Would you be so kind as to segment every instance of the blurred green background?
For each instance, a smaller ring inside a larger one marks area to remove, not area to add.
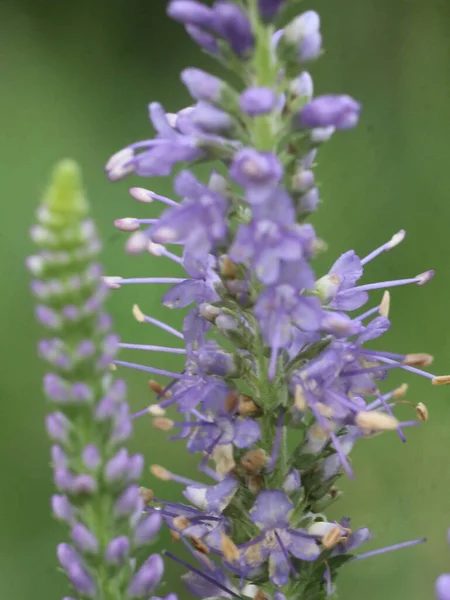
[[[128,181],[113,185],[104,177],[103,166],[109,155],[131,142],[151,135],[146,105],[155,98],[173,112],[190,102],[177,76],[180,69],[193,64],[215,69],[175,24],[164,18],[166,2],[158,0],[79,0],[73,3],[54,0],[2,0],[0,11],[0,116],[3,142],[0,147],[1,198],[1,362],[2,432],[0,514],[0,599],[45,600],[66,595],[66,580],[56,571],[55,544],[64,537],[64,530],[50,518],[48,504],[52,490],[43,420],[46,408],[39,388],[43,369],[34,352],[40,332],[34,321],[23,258],[33,250],[27,234],[53,162],[68,155],[80,161],[93,210],[105,242],[104,262],[110,275],[159,275],[177,272],[163,259],[127,257],[123,251],[124,234],[116,234],[111,222],[118,217],[156,214],[132,200],[126,192],[130,184],[143,185],[170,194],[170,181]],[[362,101],[365,110],[358,130],[336,136],[320,153],[319,175],[324,203],[313,221],[319,233],[329,244],[329,250],[316,265],[320,273],[342,252],[351,247],[363,255],[404,227],[409,232],[406,241],[394,252],[379,258],[367,271],[371,281],[414,275],[433,266],[438,271],[434,282],[423,288],[401,288],[393,294],[392,330],[382,341],[390,351],[428,351],[437,356],[433,367],[438,374],[450,372],[450,338],[447,327],[450,286],[449,191],[450,3],[446,0],[318,0],[304,5],[321,13],[327,55],[312,68],[318,92],[348,92]],[[427,535],[428,544],[347,566],[341,577],[340,597],[347,600],[373,599],[422,600],[431,598],[434,579],[442,570],[450,571],[450,554],[446,542],[446,530],[450,523],[450,412],[448,388],[432,388],[427,381],[408,375],[410,400],[427,402],[431,416],[427,425],[408,432],[408,444],[402,445],[394,434],[359,443],[353,458],[357,479],[344,482],[345,495],[332,516],[351,515],[355,526],[367,525],[378,535],[372,547]],[[154,329],[136,324],[131,317],[131,305],[137,301],[144,310],[178,324],[183,316],[159,308],[159,290],[132,286],[113,294],[110,305],[123,341],[174,342]],[[180,446],[164,444],[164,435],[152,430],[145,419],[137,424],[134,446],[144,452],[148,463],[159,462],[175,471],[195,474],[194,460]],[[138,410],[150,401],[145,376],[127,374],[132,405]],[[159,484],[158,491],[178,499],[180,487]],[[169,565],[170,590],[177,589],[178,566]],[[165,359],[155,358],[153,365],[177,367]],[[147,472],[145,484],[156,487]],[[392,377],[394,385],[404,379]]]

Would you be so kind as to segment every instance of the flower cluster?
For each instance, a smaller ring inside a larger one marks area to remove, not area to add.
[[[317,277],[311,263],[325,246],[306,219],[321,203],[314,171],[317,149],[337,132],[357,126],[362,106],[348,95],[314,95],[313,79],[305,68],[323,52],[319,15],[309,10],[290,21],[286,19],[288,2],[281,0],[216,1],[211,7],[194,0],[172,0],[167,14],[183,25],[196,44],[231,70],[241,83],[240,89],[206,71],[186,68],[180,76],[192,99],[192,105],[170,115],[158,102],[149,106],[156,137],[132,144],[112,156],[105,169],[112,182],[131,174],[146,177],[167,176],[180,165],[174,181],[174,200],[137,186],[130,189],[131,196],[143,204],[159,202],[164,209],[158,218],[119,218],[115,227],[130,233],[125,249],[131,254],[147,253],[176,263],[180,277],[103,277],[106,287],[116,289],[129,284],[171,285],[161,299],[166,308],[188,308],[181,331],[133,307],[135,319],[170,332],[180,348],[104,341],[100,324],[92,325],[92,336],[103,341],[100,371],[112,363],[168,379],[163,383],[150,380],[157,401],[132,417],[151,414],[153,427],[185,440],[189,452],[200,453],[198,468],[211,480],[206,485],[155,464],[150,468],[156,478],[181,484],[184,501],[169,502],[153,497],[145,507],[137,501],[127,516],[126,538],[131,549],[140,523],[163,521],[192,557],[191,563],[167,550],[165,555],[188,570],[182,578],[188,590],[199,598],[236,597],[319,600],[334,594],[338,570],[347,562],[422,543],[422,538],[354,555],[373,535],[364,527],[353,530],[347,517],[338,522],[329,521],[323,511],[341,495],[336,482],[343,472],[353,478],[349,454],[357,440],[390,430],[405,440],[405,428],[419,425],[428,418],[426,405],[405,401],[406,384],[388,392],[381,389],[390,369],[398,369],[424,376],[436,385],[450,384],[450,376],[434,376],[421,368],[431,364],[432,356],[422,353],[392,353],[367,347],[389,329],[390,287],[425,284],[433,277],[433,271],[398,280],[360,284],[366,265],[404,240],[403,230],[363,258],[351,250],[343,254],[323,277]],[[116,435],[110,430],[103,442],[81,439],[105,452],[91,476],[107,501],[119,502],[114,493],[129,494],[143,462],[117,449]],[[184,370],[176,372],[115,358],[115,348],[184,355]],[[47,388],[63,408],[57,418],[78,436],[83,427],[72,420],[80,417],[70,400],[73,391],[59,373],[47,379]],[[163,569],[152,556],[131,580],[127,595],[134,597],[133,580],[143,581],[141,596],[149,596]],[[97,423],[104,400],[94,401],[98,389],[82,382],[86,421]],[[45,308],[41,316],[47,324],[66,331],[66,320],[59,310]],[[222,165],[203,183],[190,168],[212,160]],[[399,422],[393,411],[399,402],[413,407],[413,419]],[[61,361],[61,339],[47,343],[47,355]],[[112,487],[108,479],[110,461],[124,466]],[[112,410],[106,415],[117,427],[126,410]],[[70,445],[72,456],[84,456],[83,449]],[[98,363],[90,361],[91,377],[98,373]],[[70,350],[76,355],[78,346],[71,341]],[[67,443],[56,452],[67,455]],[[62,465],[71,482],[74,473]],[[148,515],[142,522],[137,515],[142,510]]]
[[[57,549],[58,561],[68,577],[78,598],[147,598],[157,586],[163,574],[163,561],[158,554],[148,555],[148,549],[162,525],[162,516],[153,511],[148,514],[144,512],[145,500],[137,485],[143,468],[143,456],[129,454],[122,444],[131,436],[132,428],[124,380],[114,380],[110,368],[119,346],[119,339],[111,330],[111,318],[103,309],[107,290],[102,280],[102,270],[96,259],[100,246],[93,222],[88,217],[88,206],[81,189],[77,166],[66,160],[56,168],[51,186],[37,213],[38,224],[31,229],[32,238],[41,249],[39,253],[28,258],[28,266],[33,276],[32,291],[37,300],[36,315],[50,335],[39,343],[39,353],[51,369],[44,377],[44,389],[52,410],[46,418],[48,434],[53,443],[51,453],[55,485],[58,491],[51,499],[53,515],[69,527],[71,543],[60,543]]]

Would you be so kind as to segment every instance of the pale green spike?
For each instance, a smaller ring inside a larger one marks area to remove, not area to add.
[[[68,217],[72,216],[78,218],[84,217],[89,211],[89,206],[83,188],[80,168],[76,162],[70,159],[64,159],[55,166],[52,176],[50,185],[43,199],[43,203],[50,213],[57,214],[63,217]]]

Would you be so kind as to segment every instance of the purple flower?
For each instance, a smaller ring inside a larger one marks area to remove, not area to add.
[[[290,558],[290,554],[299,560],[314,561],[320,555],[320,549],[315,539],[304,530],[289,528],[289,517],[295,507],[283,492],[276,490],[265,490],[260,492],[250,512],[250,518],[263,533],[260,537],[241,547],[243,551],[245,561],[252,566],[256,566],[268,560],[269,564],[269,576],[272,582],[278,586],[285,585],[289,580],[290,573],[295,571]]]
[[[151,237],[155,242],[162,243],[183,242],[186,252],[195,258],[202,259],[219,243],[225,238],[227,231],[226,213],[228,201],[219,193],[202,184],[188,171],[184,171],[177,176],[174,185],[177,194],[184,197],[183,202],[178,206],[167,210],[149,232]]]
[[[221,281],[215,269],[217,261],[214,256],[209,254],[201,258],[197,258],[185,252],[183,259],[183,266],[189,276],[189,278],[175,285],[163,296],[162,303],[169,308],[183,308],[194,302],[200,304],[203,302],[217,302],[219,298],[216,287]]]
[[[248,115],[253,117],[255,116],[267,114],[273,111],[277,104],[277,97],[275,93],[271,88],[263,87],[249,87],[240,95],[239,105],[241,110]]]
[[[108,545],[106,549],[105,555],[105,559],[108,564],[113,564],[117,565],[124,564],[129,552],[130,546],[129,539],[125,536],[120,536],[111,540]]]
[[[157,138],[136,143],[131,145],[112,156],[106,166],[106,171],[111,181],[116,181],[133,172],[141,176],[160,176],[169,175],[174,165],[181,162],[191,162],[201,157],[203,153],[198,144],[200,133],[192,130],[188,133],[183,133],[173,128],[170,123],[162,106],[153,102],[150,106],[150,115],[151,121],[157,132]],[[137,154],[136,150],[143,150]]]
[[[249,225],[240,225],[229,253],[230,258],[235,262],[250,264],[259,280],[267,285],[274,285],[278,280],[283,261],[292,262],[312,257],[315,239],[314,229],[309,225],[295,225],[295,211],[289,195],[281,188],[277,188],[273,195],[267,203],[262,205],[256,205],[253,210],[253,218]]]
[[[230,174],[233,179],[245,189],[247,202],[252,205],[260,204],[266,202],[271,196],[277,187],[283,176],[283,168],[277,157],[273,154],[269,152],[259,152],[251,148],[244,148],[236,153],[232,164],[230,168]]]
[[[254,309],[255,315],[258,319],[266,343],[272,347],[279,348],[286,347],[290,342],[293,332],[292,324],[305,331],[315,331],[320,329],[322,317],[322,309],[319,301],[316,297],[303,295],[300,290],[311,288],[313,274],[308,264],[304,260],[299,263],[283,261],[277,284],[267,288],[260,294]]]
[[[317,97],[303,107],[298,116],[298,121],[301,126],[307,128],[333,127],[344,130],[354,128],[358,122],[361,109],[361,105],[348,95],[332,95],[330,94]]]

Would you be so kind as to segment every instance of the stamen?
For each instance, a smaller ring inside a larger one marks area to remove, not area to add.
[[[199,486],[198,482],[182,476],[172,473],[163,467],[159,465],[150,465],[150,472],[157,478],[163,481],[174,481],[181,484],[186,485],[190,485]]]
[[[432,279],[435,271],[431,270],[424,273],[422,273],[412,278],[397,280],[388,281],[363,285],[361,286],[356,286],[345,291],[341,292],[342,296],[352,293],[356,291],[368,291],[377,289],[390,287],[394,287],[411,284],[423,285]]]
[[[239,600],[241,600],[241,597],[230,589],[223,585],[215,578],[210,576],[203,572],[199,569],[191,565],[182,559],[174,555],[168,551],[163,551],[164,555],[181,565],[190,571],[196,574],[217,587],[226,593]]]
[[[115,365],[133,369],[140,371],[147,372],[164,376],[169,377],[173,379],[180,379],[184,376],[182,374],[164,370],[124,361],[117,360],[113,362]]]
[[[178,203],[164,196],[159,195],[151,191],[144,188],[138,187],[130,188],[129,192],[132,197],[137,200],[144,203],[152,203],[155,199],[165,204],[172,206],[178,206]]]
[[[267,469],[268,472],[271,472],[274,468],[276,464],[278,457],[279,450],[283,431],[283,426],[284,410],[281,408],[278,416],[276,433],[274,443],[270,460]]]
[[[110,289],[119,289],[122,285],[131,284],[175,284],[184,282],[187,279],[183,278],[155,277],[153,278],[124,278],[117,276],[109,277],[111,276],[107,276],[102,279]]]
[[[405,365],[414,366],[423,366],[425,367],[431,365],[434,359],[432,355],[425,353],[411,353],[406,355],[403,361]]]
[[[355,476],[351,468],[348,460],[336,435],[334,432],[330,431],[330,438],[332,442],[334,448],[344,469],[349,477],[353,479]]]
[[[174,348],[161,346],[151,345],[145,345],[125,343],[119,343],[120,348],[141,350],[152,351],[175,354],[186,354],[186,349]]]
[[[163,256],[169,259],[178,264],[183,264],[182,258],[169,251],[161,244],[156,243],[150,240],[147,247],[148,252],[154,256],[160,257]]]
[[[327,561],[324,561],[325,565],[324,578],[326,585],[326,592],[327,596],[331,596],[332,592],[332,585],[331,572]]]
[[[386,402],[383,397],[382,395],[378,394],[379,399],[380,399],[385,410],[391,418],[396,420],[397,422],[397,426],[396,428],[400,438],[404,444],[405,442],[406,444],[406,439],[398,423],[398,421],[395,417],[390,407]]]
[[[184,338],[183,334],[172,327],[154,318],[144,314],[140,309],[138,305],[135,304],[132,309],[133,315],[137,321],[142,323],[147,322],[152,324],[172,334],[181,339],[185,339]]]
[[[366,256],[365,258],[361,259],[361,264],[364,265],[372,260],[380,254],[385,251],[389,251],[390,250],[399,244],[404,240],[406,233],[404,230],[400,230],[400,231],[393,235],[391,239],[387,242],[376,249]]]
[[[359,560],[386,553],[392,551],[409,547],[417,545],[425,542],[428,540],[425,538],[420,538],[422,539],[413,540],[401,543],[371,551],[361,554],[353,558],[348,562],[353,562]]]

